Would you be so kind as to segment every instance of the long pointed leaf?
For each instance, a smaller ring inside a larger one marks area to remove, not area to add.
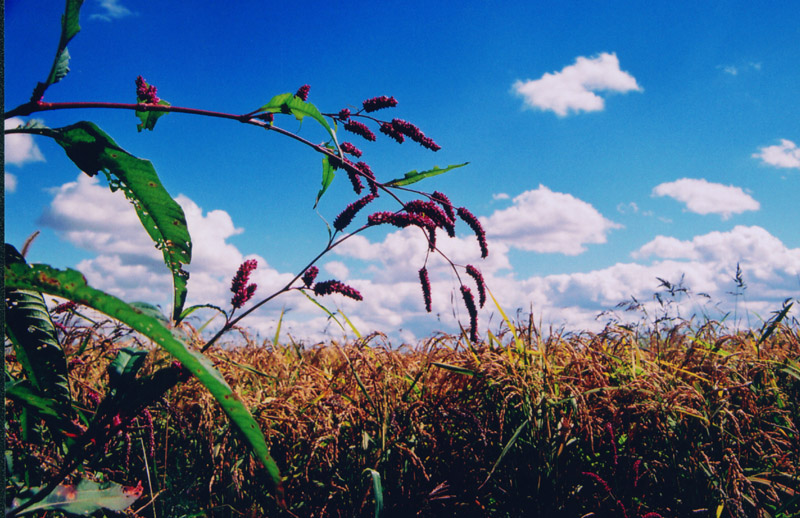
[[[36,290],[68,299],[106,314],[126,324],[156,343],[173,356],[203,384],[219,403],[233,424],[239,428],[256,456],[268,470],[272,482],[279,494],[281,490],[279,470],[274,460],[270,457],[264,436],[255,420],[241,401],[210,361],[199,352],[191,350],[155,319],[139,311],[117,298],[88,286],[82,274],[72,269],[58,270],[46,265],[36,265],[32,267],[22,264],[8,265],[4,273],[7,288]]]
[[[469,164],[469,161],[462,164],[451,165],[444,168],[440,168],[436,166],[432,169],[420,172],[413,170],[405,174],[403,178],[394,179],[387,183],[387,185],[398,187],[401,186],[406,186],[415,183],[424,179],[430,177],[442,174],[458,168],[463,167]]]
[[[65,77],[69,71],[69,63],[70,57],[67,46],[73,37],[80,31],[79,18],[80,9],[84,0],[66,0],[65,12],[62,16],[61,23],[62,27],[58,46],[55,57],[46,81],[38,83],[33,97],[41,97],[49,86],[59,81]]]
[[[191,262],[191,241],[183,210],[164,188],[153,166],[149,161],[135,157],[120,147],[94,123],[82,121],[73,125],[44,132],[62,146],[71,160],[83,171],[91,177],[101,171],[107,176],[112,190],[122,189],[126,197],[133,205],[142,224],[158,248],[162,251],[165,263],[172,272],[174,288],[174,320],[180,316],[186,297],[186,287],[189,274],[182,268]]]
[[[72,417],[71,396],[69,387],[67,366],[65,354],[57,339],[56,332],[44,299],[37,290],[16,290],[7,288],[5,302],[5,331],[14,346],[15,352],[32,387],[40,394],[53,400],[55,406],[62,414],[67,421]],[[25,261],[13,246],[5,244],[5,264],[17,264],[25,266]]]
[[[325,118],[316,106],[308,102],[303,100],[291,93],[285,93],[274,96],[266,105],[259,108],[256,112],[283,113],[290,113],[295,116],[297,120],[301,121],[307,116],[311,117],[324,127],[336,143],[336,138],[335,133]]]
[[[102,509],[114,511],[122,511],[128,508],[142,496],[143,489],[141,485],[129,487],[122,486],[112,482],[107,487],[103,487],[98,483],[84,479],[79,482],[77,486],[63,484],[56,487],[54,491],[42,500],[24,511],[23,514],[38,511],[58,510],[69,513],[85,516]],[[15,499],[11,510],[23,504],[19,499]]]

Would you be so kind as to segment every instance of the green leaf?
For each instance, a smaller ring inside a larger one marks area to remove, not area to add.
[[[370,474],[372,479],[373,486],[373,490],[375,497],[375,504],[374,517],[379,518],[380,515],[383,509],[383,493],[380,473],[375,470],[367,467],[364,471]]]
[[[120,147],[94,123],[83,121],[70,126],[43,132],[43,134],[54,138],[65,150],[70,159],[90,177],[101,171],[107,176],[111,190],[121,189],[135,208],[137,215],[158,249],[162,251],[165,263],[172,271],[174,290],[174,319],[180,315],[186,298],[186,286],[189,274],[183,267],[191,262],[191,240],[183,210],[164,188],[151,162],[135,157]]]
[[[108,367],[109,381],[109,387],[113,390],[123,389],[131,384],[135,379],[138,372],[144,364],[148,354],[147,350],[127,347],[120,350]]]
[[[54,491],[41,501],[24,510],[21,514],[26,514],[37,511],[47,511],[56,510],[72,514],[87,516],[101,509],[113,511],[123,511],[127,509],[142,496],[142,485],[126,487],[112,482],[104,486],[88,480],[81,480],[77,486],[64,484],[57,486]],[[18,499],[14,499],[10,512],[25,502]]]
[[[141,121],[137,126],[138,133],[144,130],[148,130],[152,131],[158,119],[168,113],[163,111],[150,111],[138,110],[134,113]],[[160,100],[158,105],[165,106],[170,106],[170,103],[164,100]]]
[[[48,87],[64,78],[69,71],[69,63],[70,57],[67,46],[73,37],[80,31],[79,18],[80,9],[84,0],[67,0],[64,15],[62,15],[61,24],[62,25],[59,43],[51,69],[47,79],[44,83],[39,82],[34,95],[43,95]]]
[[[328,155],[324,156],[322,161],[323,167],[322,182],[322,186],[315,199],[314,208],[316,208],[318,203],[322,196],[326,191],[332,182],[335,176],[335,170],[330,163]]]
[[[62,418],[61,409],[57,403],[53,398],[47,396],[43,396],[40,392],[33,388],[28,380],[20,380],[5,383],[5,396],[21,404],[34,410],[43,418]]]
[[[336,137],[335,133],[324,117],[316,106],[303,100],[291,93],[285,93],[274,96],[268,103],[257,110],[257,112],[284,113],[289,113],[294,115],[298,121],[301,121],[307,116],[311,117],[325,128],[336,143]]]
[[[469,161],[461,164],[451,165],[444,168],[440,168],[436,166],[432,169],[420,172],[413,170],[405,174],[403,178],[394,179],[387,183],[387,185],[396,187],[409,185],[430,177],[445,173],[457,168],[463,167],[469,164]]]
[[[441,363],[437,362],[432,362],[432,364],[440,368],[454,372],[460,374],[470,376],[475,376],[476,372],[472,370],[448,364]]]
[[[176,338],[155,319],[131,307],[122,300],[88,286],[82,274],[72,269],[58,270],[46,265],[35,265],[31,267],[21,264],[14,264],[6,266],[5,279],[7,288],[36,290],[71,300],[79,304],[90,307],[124,323],[156,343],[173,356],[201,382],[218,402],[231,421],[241,431],[258,460],[265,466],[276,489],[281,492],[280,474],[276,462],[270,457],[264,436],[255,420],[242,402],[209,360],[199,352],[189,349],[186,344]]]
[[[53,400],[54,405],[62,414],[64,419],[68,420],[73,416],[66,359],[65,354],[57,339],[56,331],[42,295],[37,290],[11,289],[7,288],[5,302],[5,331],[14,346],[15,352],[33,388],[40,394]],[[7,265],[16,264],[26,267],[24,259],[13,246],[5,244],[5,259]]]

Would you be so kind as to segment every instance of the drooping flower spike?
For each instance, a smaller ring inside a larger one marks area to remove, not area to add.
[[[350,120],[343,125],[344,129],[350,132],[358,135],[364,138],[369,141],[376,141],[376,137],[374,133],[365,125],[358,121]]]
[[[465,304],[467,310],[470,317],[470,339],[473,343],[478,341],[478,316],[473,295],[468,287],[461,285],[461,291]]]
[[[472,229],[476,236],[480,246],[482,259],[488,257],[488,246],[485,233],[479,221],[469,210],[464,207],[458,207],[457,212],[458,216]]]
[[[426,311],[429,313],[432,311],[431,306],[432,306],[431,287],[429,278],[428,273],[426,267],[424,267],[419,270],[419,277],[421,284]]]
[[[466,265],[466,273],[472,277],[475,281],[477,285],[479,298],[479,303],[480,307],[484,307],[486,300],[486,290],[485,283],[483,277],[481,273],[478,269],[471,265]]]
[[[315,279],[319,272],[319,269],[315,266],[310,266],[305,272],[301,278],[305,286],[310,288]]]
[[[350,224],[357,213],[365,206],[376,198],[372,193],[350,204],[335,218],[333,225],[337,231],[342,231]]]
[[[306,85],[301,86],[295,94],[295,96],[299,98],[303,101],[307,101],[310,88],[310,85],[306,84]]]
[[[358,301],[364,300],[363,299],[362,295],[355,289],[336,280],[329,280],[325,281],[319,282],[314,285],[314,293],[319,296],[330,295],[328,294],[338,293]]]

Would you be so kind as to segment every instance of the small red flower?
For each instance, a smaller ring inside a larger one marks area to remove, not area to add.
[[[301,86],[295,94],[295,96],[299,98],[303,101],[307,101],[308,95],[310,89],[310,85],[306,84],[306,85]]]

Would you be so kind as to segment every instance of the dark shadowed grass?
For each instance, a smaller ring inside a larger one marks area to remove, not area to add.
[[[247,347],[209,350],[211,358],[260,423],[284,478],[289,511],[279,509],[265,489],[266,479],[210,395],[195,380],[180,385],[152,409],[156,454],[148,459],[157,516],[376,516],[376,495],[382,502],[381,516],[467,516],[788,517],[800,514],[800,433],[800,342],[797,326],[777,325],[764,341],[752,333],[728,333],[716,322],[707,322],[697,329],[684,322],[657,333],[642,333],[612,326],[600,333],[542,337],[530,324],[497,334],[486,344],[469,345],[462,337],[439,335],[411,347],[394,348],[377,333],[354,342],[303,346],[248,343]],[[114,345],[97,340],[74,357],[71,373],[73,389],[90,410],[93,406],[91,391],[103,392],[107,377],[103,374]],[[132,484],[147,478],[138,438],[125,465],[126,440],[120,438],[97,463],[117,482]],[[58,463],[58,453],[45,447],[32,448],[16,435],[9,445],[15,455]],[[160,351],[151,352],[150,363],[168,362]],[[9,404],[9,429],[15,434],[14,407]],[[130,437],[147,436],[146,425],[129,433]],[[139,516],[153,516],[150,505]]]

